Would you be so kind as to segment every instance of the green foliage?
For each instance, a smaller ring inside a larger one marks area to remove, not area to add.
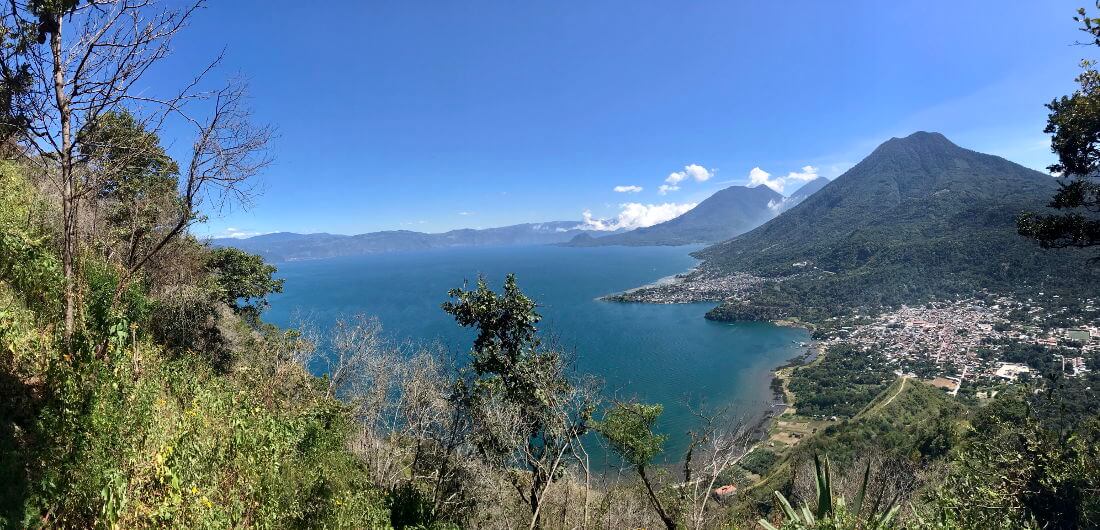
[[[1035,371],[1035,392],[1019,398],[1026,401],[1031,408],[1031,415],[1046,428],[1059,432],[1069,432],[1081,423],[1095,416],[1100,408],[1100,395],[1093,389],[1100,388],[1100,370],[1093,370],[1071,377],[1065,374],[1061,359],[1082,356],[1087,366],[1100,366],[1100,352],[1083,352],[1077,350],[1011,342],[1002,346],[1001,354],[1004,361],[1027,364]]]
[[[1045,132],[1052,135],[1052,150],[1058,157],[1058,162],[1050,166],[1051,171],[1061,175],[1064,181],[1048,206],[1066,212],[1058,214],[1027,213],[1018,220],[1018,230],[1020,234],[1036,240],[1045,248],[1088,247],[1100,244],[1100,220],[1094,216],[1100,205],[1100,184],[1094,179],[1100,168],[1100,73],[1093,68],[1094,63],[1086,61],[1082,65],[1085,71],[1076,78],[1080,88],[1071,95],[1054,100],[1046,106],[1050,111]]]
[[[4,517],[11,526],[228,527],[239,525],[294,528],[388,526],[389,512],[383,505],[383,495],[372,488],[362,465],[344,448],[351,429],[350,414],[343,404],[327,399],[307,374],[290,378],[301,367],[283,367],[261,385],[233,374],[221,375],[200,358],[164,357],[153,344],[131,340],[116,344],[107,360],[81,355],[65,363],[52,348],[45,353],[54,358],[43,374],[48,399],[34,400],[28,390],[19,394],[24,404],[16,414],[5,415],[4,425],[14,421],[16,437],[0,441],[7,449],[0,458],[3,469],[20,469],[14,476],[26,476],[21,488],[5,495]],[[281,384],[285,392],[293,392],[295,401],[276,399],[267,391],[271,384]],[[13,331],[4,328],[0,341],[6,350],[20,340]],[[36,372],[33,366],[9,373]],[[263,349],[263,341],[249,346]]]
[[[123,110],[103,113],[97,117],[95,123],[81,131],[84,135],[77,141],[85,146],[84,153],[102,176],[103,182],[98,189],[101,198],[111,198],[124,205],[128,203],[138,203],[152,195],[167,190],[175,191],[179,166],[161,147],[159,137],[154,133],[147,131],[130,112]]]
[[[452,315],[461,326],[474,328],[478,332],[471,351],[473,376],[457,380],[453,399],[470,418],[473,444],[487,462],[504,469],[520,467],[529,477],[513,472],[508,473],[509,479],[528,505],[537,527],[543,495],[547,487],[562,476],[566,467],[565,456],[578,438],[586,433],[593,408],[592,397],[577,390],[566,376],[565,362],[560,352],[542,347],[535,326],[541,318],[535,309],[536,304],[519,289],[514,274],[505,278],[503,294],[496,294],[480,277],[475,290],[453,289],[448,293],[452,300],[442,304],[443,310]]]
[[[967,436],[965,448],[951,461],[951,467],[941,486],[931,490],[926,518],[942,526],[973,528],[1095,528],[1100,524],[1100,422],[1094,418],[1081,424],[1069,433],[1061,433],[1043,427],[1023,400],[1011,396],[999,400],[978,415]]]
[[[198,284],[181,286],[169,298],[155,300],[151,309],[149,331],[157,341],[172,352],[202,352],[218,364],[224,364],[228,359],[225,341],[218,326],[218,307],[220,303],[217,286],[207,281]]]
[[[503,295],[498,295],[489,288],[483,278],[479,278],[475,290],[452,289],[447,293],[454,301],[444,302],[442,309],[453,316],[460,326],[476,328],[477,335],[472,348],[473,361],[472,366],[479,374],[498,374],[503,377],[514,375],[512,368],[525,361],[527,356],[534,354],[538,344],[535,325],[542,319],[535,309],[536,303],[521,292],[516,282],[515,276],[510,274],[505,279]],[[518,382],[507,381],[506,387],[516,387]]]
[[[151,304],[140,284],[130,284],[121,292],[119,300],[115,304],[115,295],[119,280],[117,273],[113,267],[90,260],[83,268],[87,292],[85,296],[85,326],[91,343],[121,333],[128,343],[131,330],[145,325]]]
[[[435,521],[432,503],[428,494],[415,484],[407,483],[397,488],[388,495],[387,502],[390,512],[390,522],[395,528],[402,529],[445,530],[458,530],[459,526],[445,522]]]
[[[1080,63],[1084,71],[1075,79],[1080,87],[1070,95],[1055,99],[1046,105],[1050,112],[1044,132],[1052,135],[1051,148],[1059,161],[1048,168],[1065,179],[1048,206],[1065,212],[1056,214],[1025,213],[1018,221],[1018,230],[1020,234],[1037,240],[1043,248],[1088,247],[1100,244],[1100,220],[1095,216],[1100,209],[1100,183],[1096,179],[1100,166],[1100,73],[1095,70],[1093,60]],[[1085,9],[1080,7],[1074,20],[1082,24],[1081,30],[1092,36],[1092,44],[1100,46],[1100,19],[1089,17]]]
[[[112,369],[123,372],[114,378],[110,367],[96,363],[66,376],[81,382],[82,390],[62,394],[63,402],[70,406],[51,413],[48,432],[53,434],[55,451],[38,482],[50,486],[30,497],[30,506],[43,513],[52,509],[69,524],[80,526],[99,520],[122,526],[228,527],[244,523],[257,526],[311,527],[325,521],[338,521],[348,509],[361,509],[371,494],[360,466],[343,448],[347,433],[346,413],[339,404],[325,401],[297,404],[291,408],[265,406],[255,394],[215,375],[201,362],[179,361],[146,364],[137,379],[119,362]],[[378,509],[378,494],[371,503]]]
[[[206,264],[216,280],[221,293],[221,300],[239,313],[256,317],[268,304],[266,298],[269,294],[282,292],[284,280],[272,278],[277,271],[275,267],[264,262],[263,258],[234,248],[219,248],[211,250]]]
[[[663,451],[663,445],[667,438],[666,435],[654,433],[654,427],[663,410],[660,404],[649,405],[640,403],[620,403],[610,408],[605,412],[602,420],[593,426],[608,442],[613,450],[621,456],[626,463],[635,466],[646,466]]]
[[[55,254],[39,239],[32,239],[21,231],[3,230],[0,234],[0,278],[16,288],[28,305],[48,317],[60,314],[59,294],[64,284],[60,263]]]
[[[795,395],[794,405],[799,414],[807,416],[825,416],[851,417],[868,404],[893,380],[894,376],[884,365],[882,355],[862,351],[849,345],[832,346],[821,361],[795,370],[789,383],[789,388]]]
[[[859,529],[872,530],[892,527],[899,508],[896,498],[882,506],[878,503],[865,506],[871,472],[869,463],[864,470],[858,491],[850,507],[844,497],[834,494],[831,464],[827,455],[822,458],[814,454],[816,502],[812,510],[808,504],[803,504],[799,510],[795,510],[785,496],[777,490],[773,494],[784,518],[781,528],[788,530],[803,530],[818,529],[822,530]],[[760,525],[769,530],[779,530],[766,519],[760,519]]]
[[[178,165],[161,147],[159,138],[155,133],[147,131],[128,111],[109,112],[99,115],[94,123],[81,131],[82,136],[76,140],[81,145],[88,164],[101,180],[97,199],[105,211],[104,244],[128,267],[133,267],[170,231],[190,212],[184,212],[178,189]]]
[[[119,290],[119,265],[89,255],[83,260],[79,285],[83,330],[67,348],[58,335],[62,281],[55,250],[47,237],[37,236],[37,193],[8,165],[0,163],[0,476],[0,528],[223,528],[240,526],[274,528],[389,528],[391,515],[386,493],[373,486],[368,471],[346,445],[355,425],[348,406],[326,397],[320,381],[283,355],[280,335],[266,326],[247,325],[229,311],[204,313],[200,320],[237,332],[238,361],[231,366],[212,366],[203,340],[185,341],[196,348],[165,348],[164,334],[152,323],[164,320],[164,306],[178,303],[187,289],[198,291],[207,309],[218,303],[224,287],[208,275],[195,279],[182,272],[165,296],[158,298],[148,290],[150,282],[136,281]],[[256,299],[280,284],[262,262],[229,258],[218,272],[242,298]],[[187,246],[200,253],[204,265],[209,250]],[[182,329],[195,323],[180,319]]]
[[[454,301],[444,302],[442,309],[452,315],[461,326],[476,328],[477,334],[471,352],[472,359],[471,366],[477,376],[472,385],[461,392],[470,405],[487,404],[497,395],[516,408],[532,434],[539,433],[547,426],[561,399],[570,392],[570,384],[563,371],[562,358],[558,352],[541,348],[535,325],[541,318],[535,309],[535,303],[518,288],[514,275],[508,275],[505,281],[503,294],[498,295],[489,288],[483,278],[479,279],[475,290],[452,289],[448,294]]]
[[[12,285],[28,307],[48,317],[56,317],[61,309],[58,299],[64,284],[59,261],[50,245],[50,240],[37,230],[39,218],[45,207],[30,183],[26,180],[20,167],[10,162],[0,161],[0,279]]]
[[[1084,70],[1076,79],[1079,87],[1073,94],[1056,99],[1046,105],[1050,112],[1045,132],[1052,135],[1052,150],[1058,157],[1058,161],[1049,167],[1051,172],[1067,176],[1088,177],[1095,173],[1100,162],[1100,73],[1092,69],[1093,63],[1087,61],[1081,64]]]
[[[963,417],[963,409],[940,390],[911,379],[903,382],[899,380],[887,388],[862,412],[853,418],[830,424],[813,437],[800,444],[794,455],[807,455],[813,453],[829,453],[834,460],[846,465],[853,463],[863,456],[878,453],[894,460],[919,462],[941,457],[958,443],[957,422]]]
[[[743,458],[737,465],[755,474],[763,476],[773,468],[779,461],[779,457],[774,452],[761,448],[757,448]]]

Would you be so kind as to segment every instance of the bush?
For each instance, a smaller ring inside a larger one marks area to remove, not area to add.
[[[743,468],[757,475],[765,475],[775,464],[779,460],[778,456],[774,453],[765,449],[756,449],[744,457],[739,464]]]

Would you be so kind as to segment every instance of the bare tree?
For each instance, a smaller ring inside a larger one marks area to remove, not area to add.
[[[709,527],[714,517],[706,510],[713,497],[716,485],[724,473],[738,463],[751,451],[750,444],[752,430],[745,427],[743,422],[729,418],[726,412],[710,414],[695,410],[700,426],[689,434],[690,440],[684,463],[684,481],[678,488],[684,506],[685,518],[692,529],[700,530]]]
[[[0,60],[0,75],[12,99],[7,125],[28,148],[28,159],[39,165],[44,177],[55,186],[61,205],[61,252],[64,277],[64,331],[67,341],[74,331],[79,292],[77,281],[81,241],[80,226],[82,205],[96,194],[112,169],[88,166],[88,146],[84,143],[102,115],[132,105],[150,109],[142,123],[155,132],[171,117],[179,117],[194,126],[196,134],[192,156],[184,173],[178,214],[144,256],[133,258],[121,277],[119,294],[132,276],[197,219],[202,199],[210,194],[235,200],[246,198],[250,190],[244,183],[270,162],[264,153],[272,134],[271,128],[251,126],[244,105],[244,85],[234,84],[208,93],[196,90],[206,76],[220,61],[220,56],[179,91],[161,98],[146,95],[135,85],[151,68],[169,55],[171,42],[203,4],[201,0],[176,8],[158,7],[156,0],[10,0],[3,16],[6,41]],[[190,103],[210,101],[207,119],[192,115]]]
[[[548,479],[539,497],[546,497],[557,479],[561,474],[567,460],[573,462],[582,472],[585,477],[585,520],[587,520],[587,506],[590,481],[590,463],[582,439],[588,428],[587,417],[597,405],[599,399],[597,382],[589,377],[570,386],[567,392],[551,396],[549,403],[549,423],[553,424],[552,431],[563,433],[566,440],[551,459],[542,458],[549,462],[547,474]],[[543,507],[541,502],[535,506],[529,521],[529,528],[534,530],[539,524]],[[531,443],[522,444],[525,459],[529,461],[540,455],[532,453]]]
[[[750,431],[744,428],[741,422],[730,420],[724,412],[709,414],[693,410],[700,427],[688,433],[689,443],[682,460],[682,474],[678,479],[672,470],[654,466],[652,461],[662,453],[667,436],[655,432],[655,426],[664,408],[660,405],[648,405],[635,402],[617,403],[607,411],[596,427],[623,461],[635,470],[652,507],[666,528],[675,530],[686,525],[696,529],[706,528],[712,518],[707,509],[715,486],[722,475],[749,452]]]

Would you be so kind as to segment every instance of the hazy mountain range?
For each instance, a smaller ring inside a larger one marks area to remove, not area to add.
[[[620,245],[633,246],[678,245],[719,242],[751,230],[800,202],[828,183],[828,179],[818,176],[787,198],[765,186],[752,187],[734,186],[718,191],[687,212],[669,221],[630,231],[589,231],[582,221],[559,221],[540,223],[529,223],[489,229],[461,229],[435,234],[404,230],[374,232],[350,236],[324,233],[302,234],[283,232],[243,238],[218,238],[211,241],[213,246],[231,246],[260,255],[270,261],[286,261],[388,252],[463,247],[556,244],[571,246],[597,246]]]
[[[540,223],[528,223],[490,229],[460,229],[434,234],[403,230],[374,232],[356,235],[341,235],[324,233],[302,234],[286,232],[267,234],[246,238],[218,238],[211,241],[213,246],[232,246],[261,256],[270,261],[290,261],[387,252],[465,247],[551,244],[565,242],[582,232],[580,221],[555,221]]]

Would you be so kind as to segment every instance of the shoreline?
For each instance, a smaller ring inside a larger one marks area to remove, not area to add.
[[[773,427],[778,418],[789,411],[793,411],[794,396],[787,387],[788,379],[793,371],[798,368],[809,365],[822,355],[822,346],[818,341],[810,340],[805,343],[800,354],[789,359],[785,364],[774,367],[769,372],[772,378],[768,385],[771,395],[769,400],[770,404],[768,409],[760,423],[760,433],[754,433],[754,438],[759,436],[758,441],[763,441],[771,437]],[[809,327],[791,322],[774,321],[770,323],[784,327],[802,328],[809,330]],[[775,388],[774,384],[776,380],[780,381],[780,388]]]
[[[767,279],[746,273],[709,277],[699,265],[681,273],[664,277],[644,285],[599,297],[598,301],[618,303],[633,303],[663,305],[674,304],[709,303],[717,304],[703,318],[710,319],[711,312],[731,301],[743,300],[746,295],[758,289]],[[772,436],[779,417],[793,409],[793,396],[786,386],[789,373],[782,373],[813,362],[823,354],[822,344],[812,338],[813,325],[795,318],[720,320],[727,323],[750,322],[766,322],[778,327],[802,329],[811,334],[810,339],[800,344],[798,353],[783,364],[774,367],[765,372],[768,377],[768,393],[759,416],[750,420],[750,438],[754,448],[766,443]],[[773,384],[777,380],[781,381],[781,389],[777,391]]]

